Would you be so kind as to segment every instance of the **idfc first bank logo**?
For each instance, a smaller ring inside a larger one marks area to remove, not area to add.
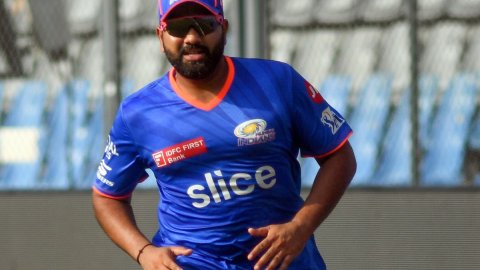
[[[170,165],[177,162],[196,156],[200,155],[207,152],[207,148],[203,137],[199,137],[191,140],[185,141],[168,147],[151,154],[158,168]]]

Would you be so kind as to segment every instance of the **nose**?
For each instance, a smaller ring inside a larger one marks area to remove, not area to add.
[[[190,44],[196,44],[201,42],[203,35],[203,34],[198,32],[194,27],[191,27],[188,32],[184,39],[184,42]]]

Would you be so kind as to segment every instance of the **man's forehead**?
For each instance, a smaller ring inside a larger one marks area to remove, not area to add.
[[[188,16],[203,15],[213,15],[210,11],[201,5],[194,3],[188,2],[179,5],[172,10],[168,15],[167,19],[171,19],[175,18]]]

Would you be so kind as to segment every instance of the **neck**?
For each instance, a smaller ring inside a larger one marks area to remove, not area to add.
[[[178,73],[176,73],[175,79],[178,86],[181,90],[194,98],[204,102],[208,102],[210,100],[218,94],[222,88],[225,82],[228,75],[228,66],[224,57],[222,57],[218,64],[212,73],[208,77],[201,79],[190,79],[185,77]]]

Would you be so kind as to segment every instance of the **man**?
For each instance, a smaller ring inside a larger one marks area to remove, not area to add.
[[[356,161],[348,140],[352,131],[346,122],[322,97],[319,92],[287,64],[267,60],[232,58],[223,55],[228,23],[224,18],[222,4],[220,0],[160,0],[159,5],[160,26],[156,30],[163,49],[173,68],[170,72],[127,98],[122,102],[110,133],[104,157],[99,168],[94,186],[93,203],[97,219],[110,238],[145,269],[326,269],[313,237],[314,230],[324,221],[340,199],[355,173]],[[146,178],[145,168],[149,168],[154,172],[160,191],[158,214],[160,228],[151,242],[137,228],[129,200],[136,184]],[[309,195],[304,202],[300,196],[300,169],[296,158],[300,150],[303,156],[314,156],[321,166]]]

